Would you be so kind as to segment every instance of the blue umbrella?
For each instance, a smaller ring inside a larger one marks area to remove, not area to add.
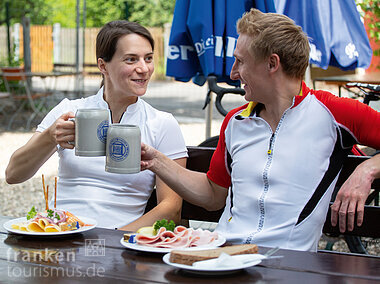
[[[352,70],[359,67],[364,68],[368,68],[371,62],[372,52],[368,38],[363,24],[360,19],[354,0],[320,0],[316,1],[304,0],[275,0],[276,10],[278,13],[285,14],[296,22],[310,38],[310,45],[311,49],[310,56],[310,63],[314,64],[326,70],[329,65],[337,67],[343,70]]]
[[[234,61],[233,54],[238,36],[236,30],[236,22],[242,15],[245,11],[249,11],[253,6],[264,12],[275,12],[273,0],[204,0],[178,0],[175,7],[169,44],[167,58],[167,70],[166,75],[173,77],[177,80],[186,82],[193,78],[194,84],[203,85],[209,75],[216,75],[218,82],[226,82],[231,85],[239,85],[239,82],[230,80],[229,75]]]

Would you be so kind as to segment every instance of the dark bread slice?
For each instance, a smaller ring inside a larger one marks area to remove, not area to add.
[[[253,244],[243,244],[241,245],[234,245],[217,248],[213,249],[203,250],[175,250],[171,251],[169,260],[173,263],[178,263],[187,265],[191,265],[195,262],[210,259],[219,257],[222,252],[226,253],[230,255],[249,254],[257,253],[258,249],[257,245]]]

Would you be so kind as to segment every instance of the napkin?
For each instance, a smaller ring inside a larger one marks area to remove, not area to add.
[[[250,254],[234,255],[232,256],[223,252],[218,258],[215,258],[207,260],[195,262],[191,265],[197,268],[207,269],[226,268],[240,267],[249,263],[252,263],[252,265],[258,264],[262,260],[266,258],[266,256],[259,254]]]

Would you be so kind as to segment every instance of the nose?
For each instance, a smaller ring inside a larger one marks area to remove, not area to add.
[[[239,78],[239,73],[237,67],[236,58],[234,62],[234,63],[231,69],[230,78],[233,80],[239,80],[240,76]]]
[[[147,62],[143,59],[140,59],[138,63],[136,68],[136,72],[141,73],[147,73],[149,70]]]

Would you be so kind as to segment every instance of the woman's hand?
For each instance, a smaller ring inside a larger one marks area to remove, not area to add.
[[[74,121],[69,120],[70,118],[74,118],[75,116],[73,112],[69,112],[62,115],[49,127],[48,131],[52,140],[56,145],[60,145],[62,148],[73,149],[75,145],[70,143],[73,142],[75,138],[75,125]]]
[[[69,121],[69,118],[75,117],[73,112],[69,112],[59,117],[49,128],[42,132],[36,132],[26,144],[14,152],[10,159],[9,163],[6,170],[6,181],[10,184],[20,183],[25,181],[34,175],[38,170],[54,153],[57,149],[57,144],[64,148],[72,149],[75,147],[67,142],[74,141],[75,131],[75,124],[73,121]]]

